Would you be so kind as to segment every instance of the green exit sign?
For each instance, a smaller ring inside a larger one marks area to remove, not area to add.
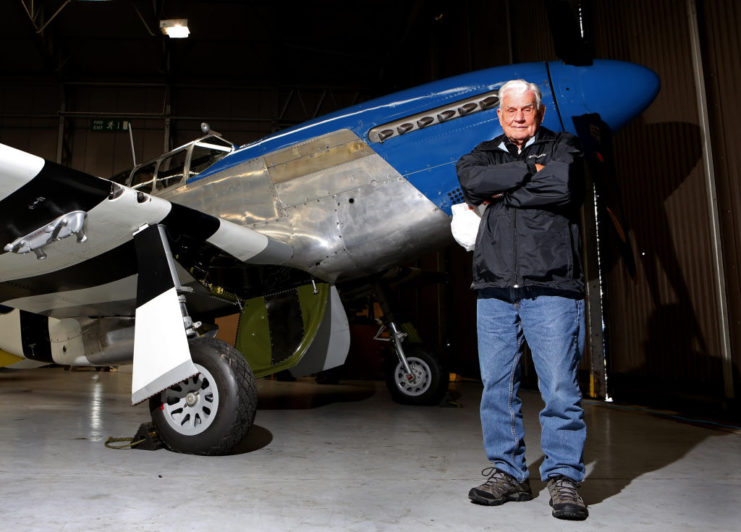
[[[127,131],[129,130],[129,121],[120,119],[91,119],[91,131],[104,131],[108,132]]]

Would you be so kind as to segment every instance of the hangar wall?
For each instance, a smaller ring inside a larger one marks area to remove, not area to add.
[[[98,119],[127,120],[131,125],[137,164],[201,136],[200,125],[204,120],[231,141],[240,144],[255,140],[280,129],[353,104],[369,97],[361,89],[341,87],[302,87],[201,84],[173,84],[140,82],[65,82],[8,83],[0,86],[0,129],[4,141],[13,146],[98,176],[108,177],[133,166],[131,143],[128,131],[95,131],[91,121]]]
[[[739,85],[741,81],[741,58],[738,52],[741,48],[738,28],[741,27],[741,6],[731,0],[718,4],[711,2],[704,2],[699,13],[704,46],[705,74],[709,105],[709,116],[713,129],[712,136],[717,183],[718,206],[723,241],[725,276],[733,366],[736,379],[736,393],[741,394],[738,385],[738,376],[741,371],[741,258],[739,251],[741,236],[741,154],[739,147],[741,143],[741,105],[737,96]]]
[[[686,1],[660,0],[648,3],[637,0],[594,0],[595,45],[597,57],[633,61],[654,69],[662,79],[662,90],[652,107],[615,137],[615,157],[638,273],[632,279],[614,245],[607,246],[605,258],[608,294],[607,325],[609,392],[616,397],[729,399],[723,376],[722,317],[715,285],[706,177],[689,35],[689,18]],[[231,140],[242,144],[281,128],[376,95],[434,79],[494,65],[556,58],[542,2],[535,0],[505,1],[470,0],[453,4],[436,3],[444,14],[422,38],[407,41],[400,59],[379,87],[364,84],[328,87],[203,82],[181,83],[88,83],[48,79],[6,81],[0,84],[0,141],[100,176],[112,175],[132,165],[128,133],[91,131],[91,117],[126,117],[132,120],[138,162],[197,137],[202,119]],[[741,106],[733,96],[741,76],[737,27],[741,24],[741,9],[734,0],[698,0],[700,39],[707,91],[724,260],[733,381],[738,384],[741,364],[741,275],[736,242],[741,239],[741,187],[737,178],[741,165],[739,146]],[[451,273],[449,284],[416,289],[406,300],[423,336],[443,347],[450,343],[458,355],[453,368],[468,374],[476,373],[474,314],[475,301],[469,290],[471,257],[455,247],[417,261],[418,266]]]
[[[639,267],[636,280],[629,279],[620,265],[610,272],[611,314],[608,318],[612,330],[611,345],[615,353],[612,365],[617,387],[648,389],[656,393],[674,392],[723,396],[722,354],[718,324],[718,294],[713,291],[713,268],[707,192],[703,167],[702,142],[691,58],[689,21],[685,5],[663,6],[652,5],[640,19],[625,20],[626,28],[639,38],[621,39],[608,33],[601,45],[619,57],[627,55],[652,64],[662,80],[662,91],[653,105],[616,140],[619,174]],[[604,17],[621,17],[619,10],[614,9]]]
[[[595,52],[597,57],[633,61],[653,69],[661,77],[662,89],[652,105],[613,139],[619,183],[638,271],[632,279],[612,240],[606,251],[607,296],[608,388],[614,397],[661,400],[670,394],[667,404],[681,398],[724,400],[732,398],[724,384],[721,321],[715,278],[708,194],[690,39],[690,19],[687,2],[594,1]],[[739,239],[738,134],[739,105],[733,94],[740,75],[738,31],[741,11],[734,0],[697,1],[700,42],[710,109],[710,138],[712,142],[720,215],[731,350],[733,383],[738,386],[741,342],[738,255],[736,243]],[[532,40],[524,33],[516,33],[515,60],[533,60],[549,52],[550,43],[540,38]],[[527,15],[527,7],[518,2],[518,17]]]
[[[608,274],[611,371],[615,394],[661,399],[664,394],[689,400],[701,397],[722,401],[734,397],[734,381],[738,383],[740,359],[734,346],[740,345],[738,279],[733,280],[735,244],[731,205],[739,206],[739,197],[721,193],[737,176],[716,163],[714,175],[707,174],[693,65],[690,33],[693,22],[686,2],[633,3],[607,4],[597,14],[596,25],[605,29],[597,37],[597,53],[645,64],[659,73],[663,88],[652,106],[615,139],[618,174],[638,265],[638,274],[631,280],[622,263],[616,260]],[[721,295],[717,292],[707,179],[713,178],[728,210],[721,220],[719,244],[725,254],[725,301],[731,306],[728,319],[731,348],[724,351],[722,324],[725,318],[720,312]],[[706,83],[714,67],[728,58],[709,55],[710,36],[724,40],[736,35],[735,28],[725,34],[705,17],[709,13],[739,22],[737,4],[731,1],[698,2],[700,41]],[[709,135],[713,160],[727,160],[728,151],[723,149],[722,139],[738,134],[738,125],[711,115]],[[716,109],[721,105],[718,95],[707,94]],[[727,363],[724,375],[724,356],[733,358]],[[722,85],[727,92],[730,87],[725,80]],[[640,18],[628,15],[641,12]]]

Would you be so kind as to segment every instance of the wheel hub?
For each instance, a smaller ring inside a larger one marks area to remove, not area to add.
[[[414,357],[408,357],[407,360],[411,371],[410,375],[406,373],[401,363],[397,364],[396,383],[399,390],[409,396],[417,396],[421,395],[427,391],[431,384],[431,371],[428,365],[421,359]]]
[[[215,380],[212,374],[200,364],[196,364],[198,374],[162,392],[161,399],[163,416],[166,423],[180,434],[186,436],[193,436],[204,432],[214,421],[219,405],[219,391],[215,384]]]
[[[191,392],[187,394],[186,399],[186,404],[190,407],[191,407],[195,406],[198,401],[198,394],[193,392]]]

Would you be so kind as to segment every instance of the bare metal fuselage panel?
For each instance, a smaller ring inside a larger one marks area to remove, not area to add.
[[[447,242],[449,217],[350,130],[339,130],[253,159],[177,188],[167,189],[161,194],[164,198],[248,227],[291,246],[294,256],[286,264],[309,272],[320,278],[332,281],[338,278],[359,276],[378,271]]]

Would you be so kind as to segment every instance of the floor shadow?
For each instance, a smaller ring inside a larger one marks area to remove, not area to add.
[[[355,381],[351,384],[340,383],[336,384],[319,385],[312,382],[291,382],[263,381],[258,390],[258,410],[294,410],[320,408],[329,404],[362,401],[375,395],[375,388],[372,382]]]
[[[262,449],[271,443],[273,439],[272,433],[267,429],[258,425],[253,425],[246,436],[233,450],[229,455],[237,455],[250,453]]]
[[[668,410],[660,410],[645,406],[611,403],[595,400],[583,400],[584,414],[587,427],[587,437],[584,452],[584,461],[587,472],[581,494],[588,505],[596,505],[621,493],[624,489],[642,476],[667,468],[681,461],[687,462],[682,468],[699,467],[699,462],[692,463],[688,456],[707,439],[739,432],[738,424],[720,421]],[[540,438],[542,429],[536,414],[543,406],[538,390],[522,389],[523,409],[529,438]],[[546,483],[540,480],[540,468],[544,460],[543,455],[528,466],[531,488],[535,498],[546,488]],[[533,444],[528,449],[536,449]]]
[[[632,278],[615,266],[625,258],[614,238],[606,238],[601,259],[607,276],[606,338],[610,346],[623,346],[608,354],[610,394],[623,404],[593,402],[595,408],[585,407],[588,430],[585,452],[588,474],[583,493],[586,503],[596,504],[617,494],[642,475],[663,469],[684,458],[708,437],[728,434],[721,430],[690,425],[665,416],[653,415],[645,407],[631,407],[629,402],[681,411],[704,402],[722,389],[722,371],[712,332],[714,325],[696,310],[713,304],[713,294],[693,294],[689,285],[695,274],[686,266],[688,253],[693,252],[698,257],[708,256],[711,250],[706,238],[698,236],[691,242],[680,230],[683,215],[692,220],[702,220],[703,198],[691,198],[688,191],[676,194],[683,187],[698,187],[701,177],[701,134],[696,124],[673,122],[650,124],[638,119],[630,124],[615,143],[621,154],[616,157],[620,190],[615,189],[611,202],[606,191],[602,199],[624,211],[628,225],[622,229],[633,235],[639,267],[646,279]],[[642,345],[629,338],[610,338],[611,334],[637,332],[632,313],[649,316],[645,323],[639,325],[649,332]],[[705,270],[708,260],[696,259],[694,267]],[[705,235],[706,227],[694,228],[697,235]],[[705,416],[719,411],[707,408]],[[605,223],[609,234],[613,224]]]
[[[273,439],[272,433],[267,429],[258,425],[253,425],[248,432],[244,439],[238,444],[234,448],[227,456],[246,454],[257,451],[265,447],[271,443]],[[121,438],[119,442],[114,439],[109,439],[105,446],[115,450],[130,448],[136,450],[174,452],[170,450],[160,442],[157,436],[152,440],[141,441],[141,437],[140,433],[144,427],[150,427],[149,430],[154,430],[149,422],[142,425],[136,435],[131,438]],[[133,442],[142,442],[135,445],[130,444]]]
[[[588,472],[582,492],[586,504],[598,504],[620,493],[636,479],[648,473],[660,470],[682,459],[707,438],[726,435],[731,431],[685,421],[669,412],[663,413],[638,406],[612,404],[595,401],[585,401],[585,417],[587,421],[588,433],[584,456]]]

